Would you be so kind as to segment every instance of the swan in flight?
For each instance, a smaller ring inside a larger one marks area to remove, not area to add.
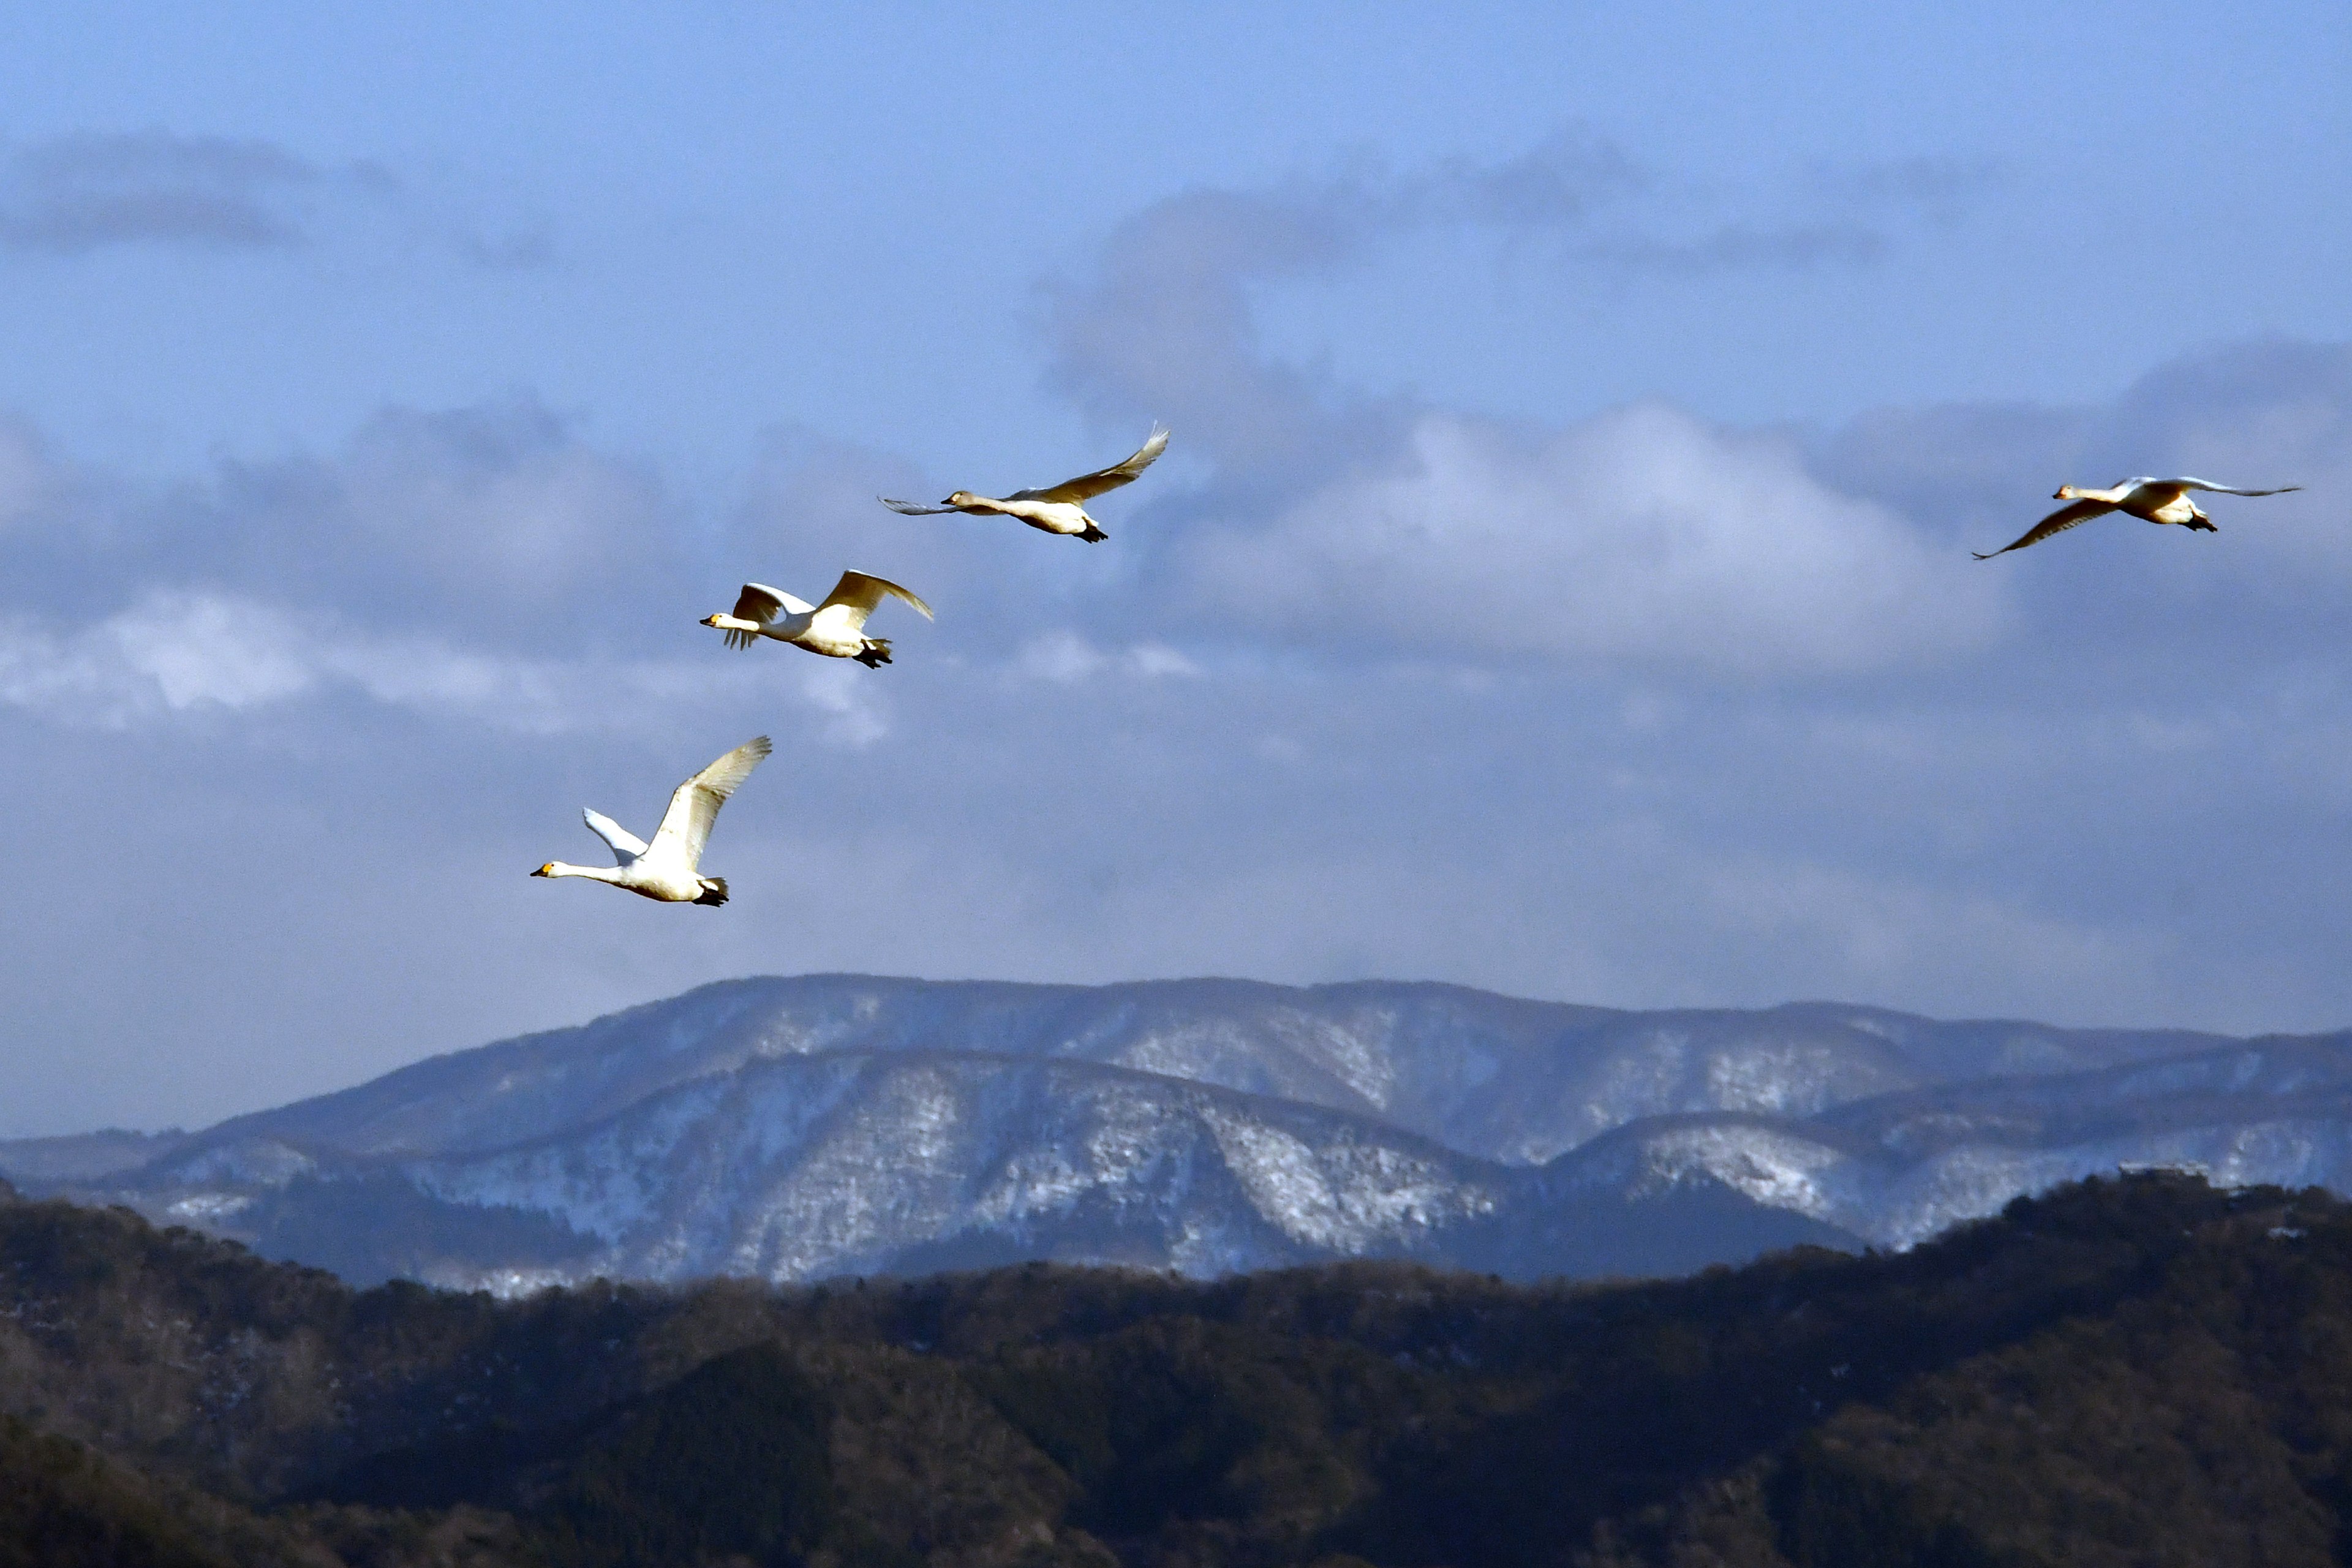
[[[898,584],[863,573],[845,571],[825,602],[814,607],[782,591],[757,584],[744,584],[733,612],[707,616],[700,624],[724,630],[728,647],[749,649],[761,637],[774,638],[827,657],[854,658],[871,668],[891,662],[890,641],[863,636],[863,625],[886,596],[897,596],[930,619],[933,612],[920,598]]]
[[[610,847],[617,864],[612,868],[576,866],[560,862],[546,863],[530,875],[548,878],[578,877],[599,880],[659,901],[718,906],[729,901],[725,879],[699,875],[698,864],[719,807],[772,750],[769,738],[761,735],[719,758],[677,787],[650,846],[594,809],[583,810],[584,824]]]
[[[2127,479],[2106,489],[2062,486],[2053,498],[2072,503],[2047,516],[2014,542],[1990,553],[1971,552],[1979,561],[2024,547],[2089,520],[2114,511],[2122,511],[2156,524],[2179,524],[2196,531],[2217,531],[2208,515],[2189,497],[2191,490],[2252,497],[2275,495],[2301,489],[2298,485],[2272,489],[2238,489],[2189,477],[2164,479],[2143,476]]]
[[[1121,463],[1043,489],[1023,489],[1001,499],[983,497],[960,489],[934,507],[881,497],[884,505],[905,515],[929,515],[956,510],[974,515],[997,514],[1011,516],[1049,533],[1076,536],[1091,543],[1108,537],[1084,509],[1084,501],[1134,480],[1164,451],[1171,432],[1156,425],[1143,446]]]

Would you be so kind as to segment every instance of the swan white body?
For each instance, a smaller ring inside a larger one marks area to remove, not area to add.
[[[2051,535],[2107,513],[2121,511],[2155,524],[2180,525],[2195,531],[2216,531],[2210,518],[2191,500],[2189,492],[2200,491],[2252,497],[2284,494],[2301,489],[2297,485],[2271,489],[2237,489],[2188,477],[2168,479],[2142,476],[2126,479],[2105,489],[2062,486],[2053,497],[2071,503],[2042,520],[2019,539],[1997,551],[1976,555],[1980,560],[2032,544]]]
[[[744,584],[732,613],[717,613],[699,623],[724,630],[728,647],[749,649],[763,637],[784,642],[826,657],[854,658],[872,668],[891,662],[890,641],[864,636],[863,626],[886,595],[899,598],[930,619],[933,613],[922,600],[898,584],[860,572],[845,572],[825,602],[815,607],[777,589],[756,584]]]
[[[702,876],[698,868],[719,809],[772,749],[768,737],[760,736],[722,756],[677,787],[651,844],[639,839],[620,825],[593,809],[583,810],[585,825],[607,844],[617,860],[610,868],[548,862],[530,874],[538,878],[580,877],[602,881],[659,901],[721,906],[729,898],[725,879]]]
[[[1043,489],[1019,490],[1003,498],[991,498],[959,489],[936,507],[880,497],[882,503],[905,515],[929,515],[955,511],[974,515],[1007,515],[1046,532],[1097,542],[1108,536],[1085,510],[1085,502],[1098,495],[1133,481],[1163,452],[1171,433],[1164,427],[1155,426],[1143,447],[1118,464]]]

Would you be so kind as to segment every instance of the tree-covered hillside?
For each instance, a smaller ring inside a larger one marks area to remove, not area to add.
[[[1339,1265],[1193,1284],[1154,1274],[1031,1265],[976,1274],[778,1290],[734,1281],[679,1291],[593,1288],[508,1303],[397,1284],[365,1292],[127,1214],[45,1203],[0,1205],[0,1564],[85,1563],[1011,1564],[1479,1565],[2282,1564],[2343,1561],[2352,1511],[2352,1207],[2320,1193],[2217,1193],[2192,1177],[2150,1173],[2066,1188],[1899,1256],[1802,1250],[1676,1282],[1530,1288],[1390,1264]]]

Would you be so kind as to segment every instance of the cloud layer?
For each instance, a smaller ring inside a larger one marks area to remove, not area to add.
[[[374,159],[320,161],[265,139],[187,134],[153,127],[136,131],[84,131],[0,146],[0,254],[74,261],[118,250],[258,256],[307,251],[344,234],[365,234],[381,253],[401,253],[419,240],[476,268],[502,272],[543,268],[557,260],[558,246],[550,223],[509,214],[488,224],[456,209],[450,192],[418,188]]]
[[[0,915],[14,1131],[208,1118],[733,973],[832,968],[1088,980],[1210,971],[1299,981],[1386,973],[1626,1005],[1752,1003],[1824,994],[1939,1011],[2253,1028],[2342,1023],[2352,999],[2331,934],[2349,912],[2328,848],[2352,800],[2352,686],[2334,632],[2351,575],[2352,349],[2311,343],[2240,343],[2165,364],[2098,406],[1887,408],[1829,430],[1739,428],[1654,400],[1542,425],[1371,389],[1272,353],[1255,316],[1265,286],[1304,287],[1408,230],[1539,234],[1565,258],[1631,234],[1704,241],[1707,226],[1654,224],[1657,175],[1573,137],[1496,164],[1342,173],[1257,191],[1196,191],[1145,209],[1047,295],[1047,373],[1108,432],[1167,416],[1177,441],[1150,479],[1099,503],[1112,542],[1084,547],[986,519],[895,517],[875,493],[941,494],[919,455],[781,430],[717,505],[526,395],[457,409],[387,408],[331,448],[218,461],[158,483],[72,463],[26,418],[0,421],[0,805],[20,823],[16,900]],[[711,857],[739,897],[716,916],[527,881],[531,865],[581,851],[580,805],[644,826],[685,773],[761,731],[779,752],[727,810]],[[735,654],[694,623],[755,578],[816,598],[845,565],[903,580],[940,608],[936,626],[886,606],[898,663],[874,672],[772,647]],[[1965,552],[2011,538],[2059,483],[2178,468],[2306,493],[2217,505],[2214,537],[2118,521],[1981,565]],[[1863,179],[1838,219],[1889,235],[1966,196],[1967,171],[1916,169]],[[1764,214],[1785,238],[1832,207]],[[299,184],[250,172],[251,200]]]

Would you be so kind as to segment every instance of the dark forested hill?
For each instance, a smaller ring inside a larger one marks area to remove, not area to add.
[[[2317,1192],[2217,1192],[2192,1177],[2154,1173],[2065,1187],[1900,1255],[1798,1251],[1679,1281],[1626,1286],[1525,1286],[1396,1264],[1347,1264],[1193,1282],[1153,1273],[1026,1265],[983,1273],[783,1289],[737,1280],[687,1289],[585,1288],[509,1302],[395,1284],[366,1292],[120,1211],[0,1202],[0,1563],[617,1563],[1433,1565],[2315,1564],[2342,1561],[2352,1507],[2352,1206]]]

